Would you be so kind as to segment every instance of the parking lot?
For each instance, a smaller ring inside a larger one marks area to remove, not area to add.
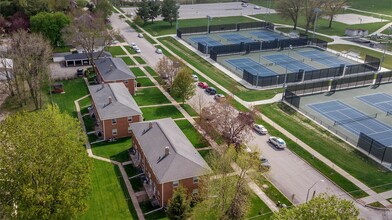
[[[59,63],[51,63],[49,65],[51,76],[53,80],[58,80],[71,79],[76,77],[76,73],[77,69],[81,68],[85,70],[86,69],[92,66],[83,66],[69,67],[65,67],[63,64]]]

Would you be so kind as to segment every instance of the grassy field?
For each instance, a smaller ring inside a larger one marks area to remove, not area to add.
[[[354,149],[342,141],[331,134],[326,130],[321,128],[286,105],[282,104],[273,104],[269,105],[264,105],[259,108],[265,115],[284,128],[299,139],[306,143],[314,149],[340,167],[365,184],[370,187],[380,186],[391,182],[392,174],[372,160]],[[380,192],[392,189],[392,184],[388,184],[390,185],[374,188],[375,191]]]
[[[126,55],[125,51],[119,46],[114,46],[112,47],[108,47],[107,50],[113,55],[111,56]]]
[[[171,50],[196,68],[218,83],[222,86],[231,91],[240,98],[246,101],[255,101],[260,100],[269,99],[275,96],[278,92],[282,92],[282,89],[276,89],[261,91],[255,90],[251,90],[247,89],[219,70],[199,56],[185,47],[180,43],[173,38],[169,37],[161,38],[160,41]],[[218,93],[222,93],[219,90]]]
[[[335,36],[335,35],[340,36],[344,36],[345,30],[346,28],[359,29],[364,29],[369,30],[369,33],[372,33],[387,24],[389,22],[382,22],[365,24],[349,25],[342,23],[333,21],[332,26],[331,28],[328,28],[329,21],[327,19],[319,18],[317,24],[317,28],[316,32],[317,32],[328,35]],[[287,19],[283,19],[279,14],[270,14],[268,15],[254,15],[253,17],[259,18],[260,19],[264,19],[270,22],[282,24],[293,25],[292,21]],[[298,27],[306,28],[305,27],[305,19],[303,15],[301,15],[298,20]],[[313,30],[313,27],[311,27],[310,32],[314,31]]]
[[[127,150],[131,147],[132,143],[130,138],[121,138],[123,139],[119,139],[114,142],[109,142],[105,141],[94,144],[91,146],[94,154],[95,155],[110,159],[116,161],[120,162],[124,162],[129,160]]]
[[[182,118],[184,117],[181,113],[175,106],[171,105],[167,106],[151,107],[141,109],[143,113],[144,120],[152,120],[166,118],[174,118],[172,119],[178,118]]]
[[[85,214],[77,219],[85,220],[108,219],[137,219],[136,211],[135,211],[130,198],[128,201],[129,195],[122,189],[123,185],[121,175],[119,175],[117,167],[109,163],[96,160],[93,160],[93,168],[90,175],[92,182],[92,191],[88,199],[88,209]]]
[[[143,60],[144,59],[138,56],[134,56],[134,59],[140,64],[145,64],[147,63]]]
[[[170,103],[170,102],[158,88],[145,88],[143,89],[139,89],[134,97],[135,100],[139,106],[153,105]]]
[[[198,116],[197,112],[188,104],[180,104],[183,109],[191,116],[193,117],[194,116]]]
[[[154,69],[148,66],[144,67],[144,69],[152,76],[158,76],[158,75]]]
[[[131,54],[136,54],[135,50],[129,46],[124,46],[125,49]]]
[[[137,67],[132,67],[134,68],[130,68],[130,69],[136,77],[141,76],[145,76],[145,74],[141,69]]]
[[[373,12],[381,13],[385,14],[392,15],[392,2],[389,0],[381,0],[373,1],[369,2],[368,0],[351,0],[349,1],[352,8],[368,11]]]
[[[276,29],[285,33],[289,33],[294,30],[292,28],[284,27],[277,27]],[[331,38],[316,34],[315,37],[319,39],[323,40],[327,42],[331,42],[334,40]],[[295,30],[299,33],[305,33],[305,31],[301,30]],[[314,36],[311,34],[309,34],[309,36]]]
[[[60,47],[54,47],[53,49],[53,53],[61,53],[70,52],[71,47],[67,46],[64,46]]]
[[[149,78],[145,77],[143,78],[137,78],[137,82],[141,84],[141,87],[150,86],[154,86],[154,84]]]
[[[154,36],[166,35],[171,34],[175,34],[176,32],[175,27],[176,29],[176,25],[174,22],[172,26],[171,27],[170,23],[163,21],[154,21],[154,23],[149,23],[142,26],[142,28]],[[225,24],[237,23],[246,22],[251,22],[255,20],[241,16],[235,16],[233,17],[214,17],[212,21],[211,20],[210,25]],[[180,29],[181,27],[185,27],[206,26],[207,29],[207,19],[208,18],[199,18],[197,19],[180,19],[178,22]]]
[[[377,57],[381,59],[383,55],[383,53],[381,52],[374,51],[370,49],[360,47],[353,45],[346,45],[340,44],[337,44],[333,45],[329,45],[328,47],[331,49],[338,51],[350,51],[359,53],[361,57],[361,59],[365,59],[365,55],[368,54],[372,56]],[[388,69],[392,69],[392,56],[387,54],[386,53],[384,63],[383,62],[382,66]]]
[[[197,131],[189,121],[185,119],[186,120],[179,120],[175,121],[176,123],[195,148],[199,148],[208,147],[208,143],[204,137]]]
[[[129,66],[131,65],[135,65],[135,62],[129,57],[122,57],[123,61]]]
[[[252,191],[250,189],[249,204],[250,204],[249,207],[246,217],[250,219],[260,220],[263,219],[270,219],[272,213],[268,206]]]

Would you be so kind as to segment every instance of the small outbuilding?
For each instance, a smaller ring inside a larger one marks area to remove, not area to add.
[[[65,64],[66,67],[71,66],[75,66],[92,65],[90,64],[90,60],[88,57],[87,53],[74,53],[64,56],[64,60]],[[105,52],[94,52],[93,55],[94,59],[98,59],[100,57],[111,57],[111,54],[107,52],[103,51]]]
[[[366,36],[369,34],[368,30],[362,29],[346,29],[345,31],[345,35],[348,36],[356,37],[359,36],[361,37]]]

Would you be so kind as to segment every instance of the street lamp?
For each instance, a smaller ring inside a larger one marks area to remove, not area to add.
[[[321,9],[319,8],[315,8],[314,11],[315,14],[316,12],[315,22],[314,23],[313,38],[315,37],[316,28],[317,24],[317,20],[318,16],[321,11]]]
[[[324,180],[321,180],[317,181],[309,188],[307,192],[306,202],[307,204],[308,200],[309,193],[312,187],[313,188],[317,183],[322,182],[324,182]]]
[[[359,19],[361,25],[362,22],[362,18],[361,17],[357,18]]]
[[[209,34],[209,30],[210,22],[212,19],[212,17],[208,15],[207,16],[207,21],[208,19],[207,28],[207,34]]]

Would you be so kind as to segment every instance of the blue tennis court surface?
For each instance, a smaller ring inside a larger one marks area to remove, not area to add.
[[[225,34],[219,35],[223,38],[224,38],[229,41],[236,44],[238,43],[245,42],[245,43],[254,42],[251,38],[248,38],[240,34],[236,33],[234,34]]]
[[[269,41],[277,39],[284,39],[288,38],[284,36],[274,32],[262,30],[260,31],[254,31],[249,33],[261,39],[264,41]]]
[[[190,39],[195,42],[198,43],[199,43],[209,46],[217,46],[222,45],[221,43],[207,36],[201,36],[199,37],[191,37]]]
[[[346,60],[340,59],[333,55],[329,55],[321,51],[313,50],[311,51],[302,51],[296,52],[299,54],[305,57],[312,59],[317,62],[321,63],[329,67],[338,67],[342,64],[350,65],[354,64],[351,62]]]
[[[288,71],[293,72],[297,72],[301,69],[305,70],[306,71],[314,70],[314,68],[300,61],[296,60],[292,58],[287,55],[283,54],[274,54],[276,55],[261,56],[264,58],[270,61],[275,63],[280,66],[284,68],[287,68]]]
[[[361,132],[367,135],[376,140],[382,144],[386,146],[392,146],[392,127],[389,126],[373,118],[366,118],[366,115],[352,107],[343,103],[339,101],[330,101],[326,102],[307,105],[312,109],[318,112],[329,119],[333,121],[352,121],[348,123],[338,125],[341,126],[352,133],[359,136]]]
[[[243,70],[245,69],[246,70],[252,74],[256,76],[256,75],[263,76],[272,76],[277,75],[276,73],[269,69],[252,60],[248,58],[240,58],[238,59],[234,59],[226,60],[226,62],[227,62],[238,69]]]
[[[383,111],[388,112],[392,112],[392,96],[388,94],[384,93],[376,93],[378,94],[374,94],[356,97],[358,99],[366,103]]]

